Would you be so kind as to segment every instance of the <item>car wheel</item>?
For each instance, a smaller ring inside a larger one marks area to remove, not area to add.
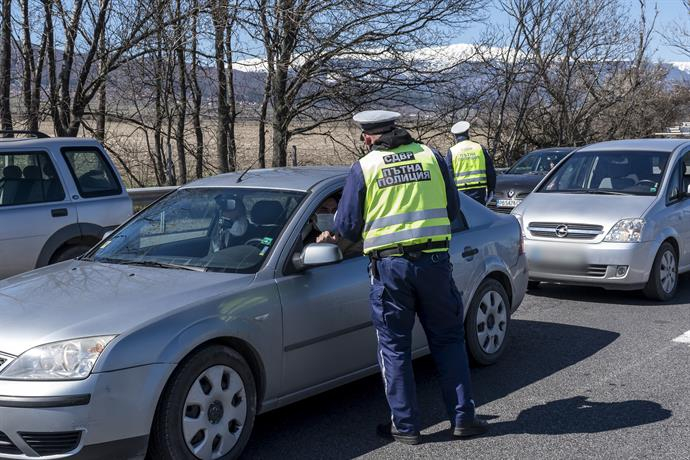
[[[56,252],[51,258],[51,264],[74,259],[82,255],[87,252],[90,248],[90,246],[82,245],[77,245],[75,246],[68,246]]]
[[[484,366],[494,364],[504,352],[508,336],[510,320],[510,305],[507,293],[501,283],[494,279],[486,279],[481,284],[470,304],[465,323],[466,340],[470,359],[476,364]]]
[[[678,285],[678,262],[676,250],[670,243],[664,242],[661,246],[655,258],[647,285],[644,289],[644,294],[651,299],[664,301],[672,299],[676,293]]]
[[[535,290],[539,288],[541,284],[541,282],[539,281],[528,281],[527,289],[530,290]]]
[[[223,346],[211,346],[195,353],[182,362],[168,384],[159,404],[153,424],[149,452],[151,459],[191,460],[196,459],[204,460],[217,459],[227,460],[239,458],[250,437],[256,414],[256,388],[252,372],[244,358],[234,350]]]

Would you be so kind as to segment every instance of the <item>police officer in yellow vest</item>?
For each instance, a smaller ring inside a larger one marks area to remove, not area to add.
[[[492,159],[481,145],[469,139],[470,122],[461,121],[452,126],[451,133],[455,136],[457,143],[451,147],[446,157],[446,161],[452,173],[457,189],[484,205],[489,201],[494,192],[496,183],[496,174]]]
[[[413,140],[407,131],[394,125],[400,113],[376,110],[357,113],[353,119],[361,126],[363,139],[370,152],[351,167],[335,219],[334,233],[326,232],[319,236],[316,242],[336,242],[343,238],[353,241],[362,238],[365,252],[370,258],[370,302],[378,343],[378,358],[383,377],[386,396],[392,413],[391,420],[377,427],[378,435],[408,444],[417,444],[420,440],[420,421],[411,359],[412,347],[412,330],[417,315],[426,333],[430,349],[439,371],[443,396],[453,435],[462,438],[484,433],[489,426],[476,417],[464,339],[462,300],[453,280],[448,251],[451,234],[451,223],[459,212],[458,196],[443,158],[430,148]]]

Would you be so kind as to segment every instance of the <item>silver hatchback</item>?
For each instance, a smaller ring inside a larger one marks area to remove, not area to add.
[[[643,139],[598,143],[579,149],[563,160],[513,212],[523,226],[532,288],[541,281],[597,286],[611,289],[632,290],[642,289],[652,299],[667,300],[674,296],[677,288],[678,274],[690,270],[690,140]]]
[[[339,199],[347,168],[301,168],[293,169],[252,171],[240,180],[239,174],[220,175],[187,185],[141,212],[81,260],[64,262],[0,282],[0,316],[4,330],[0,336],[0,457],[21,458],[52,456],[119,459],[150,453],[153,458],[236,459],[249,439],[255,415],[276,408],[376,372],[376,338],[370,321],[368,259],[361,255],[361,246],[315,245],[314,213],[326,200]],[[522,301],[528,281],[519,225],[513,217],[497,215],[463,196],[463,218],[454,223],[451,253],[456,281],[466,303],[465,329],[470,356],[481,365],[495,362],[509,345],[510,317]],[[415,357],[428,352],[423,331],[416,325],[413,346]]]

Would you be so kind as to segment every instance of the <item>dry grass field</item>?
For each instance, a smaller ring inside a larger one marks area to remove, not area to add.
[[[113,158],[128,187],[157,185],[151,153],[154,149],[153,131],[144,129],[133,124],[111,121],[106,126],[105,146]],[[297,135],[291,138],[287,164],[291,165],[292,145],[297,148],[297,164],[301,166],[312,165],[349,165],[358,158],[359,132],[352,123],[328,124],[307,135]],[[239,120],[235,127],[237,150],[237,169],[242,170],[251,166],[257,167],[258,145],[258,121]],[[204,124],[204,161],[203,165],[204,177],[218,173],[216,153],[216,132],[214,124],[210,121]],[[188,181],[195,179],[195,170],[196,160],[192,154],[195,150],[195,138],[193,129],[190,125],[186,132]],[[444,152],[450,147],[452,139],[443,133],[436,133],[434,137],[424,136],[429,144]],[[179,170],[174,137],[168,146],[164,135],[164,149],[166,156],[170,146],[175,171]],[[270,128],[266,133],[267,153],[266,164],[270,167],[272,159]],[[41,129],[48,134],[54,135],[52,124],[49,120],[41,124]],[[91,136],[90,132],[83,128],[80,136]]]

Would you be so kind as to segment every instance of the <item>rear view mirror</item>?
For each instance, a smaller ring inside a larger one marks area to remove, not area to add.
[[[343,258],[342,252],[336,244],[324,243],[317,244],[313,243],[306,246],[300,254],[293,258],[293,262],[296,267],[301,270],[306,268],[331,264],[340,262]]]
[[[104,240],[111,236],[114,232],[114,230],[109,230],[111,231],[106,231],[103,235],[101,240]]]

